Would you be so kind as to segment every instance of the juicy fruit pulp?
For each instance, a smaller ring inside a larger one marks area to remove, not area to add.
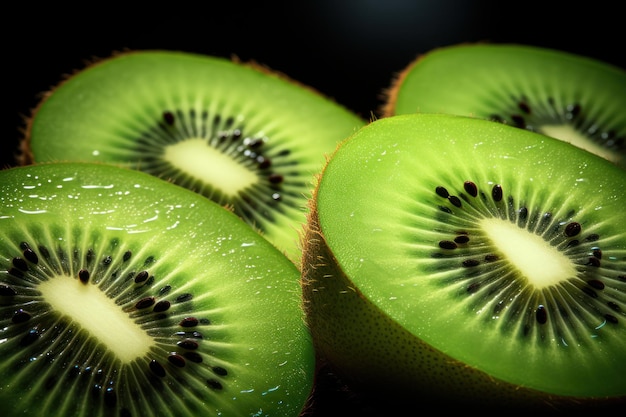
[[[622,69],[603,62],[561,51],[515,44],[460,44],[436,49],[419,57],[402,71],[389,92],[389,100],[384,111],[386,115],[420,112],[448,113],[494,120],[554,137],[576,145],[626,168],[626,119],[623,110],[626,106],[626,72]]]
[[[325,161],[324,155],[333,151],[339,141],[365,123],[359,117],[318,93],[261,67],[215,57],[168,51],[135,51],[113,56],[77,72],[48,93],[33,112],[23,144],[26,162],[61,161],[104,162],[137,169],[181,185],[232,209],[237,214],[293,259],[299,259],[298,234],[305,220],[306,198],[310,193],[310,183]]]
[[[386,386],[415,392],[420,398],[441,397],[488,403],[506,402],[521,405],[596,398],[625,396],[626,354],[626,229],[625,198],[626,174],[605,160],[556,139],[483,120],[452,115],[412,114],[376,120],[345,141],[330,159],[321,176],[313,197],[309,226],[303,238],[303,284],[307,317],[319,352],[344,373],[378,390]]]
[[[102,164],[56,163],[0,170],[0,401],[5,416],[31,414],[87,416],[298,415],[307,399],[312,386],[314,359],[311,337],[303,321],[298,271],[293,263],[234,214],[198,194],[140,172]]]

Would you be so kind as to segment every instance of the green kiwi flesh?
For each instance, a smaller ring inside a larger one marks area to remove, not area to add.
[[[318,353],[350,380],[382,395],[399,394],[415,404],[435,400],[438,408],[454,405],[532,408],[603,405],[624,400],[626,392],[626,172],[602,158],[551,137],[478,118],[441,114],[406,114],[375,120],[344,141],[329,159],[314,190],[307,229],[303,235],[302,281],[306,315]]]
[[[418,112],[442,112],[489,119],[552,136],[581,147],[626,168],[626,71],[608,63],[563,51],[525,45],[484,43],[480,44],[467,43],[438,48],[421,55],[400,72],[389,91],[383,112],[386,116]]]
[[[306,217],[304,212],[312,178],[325,162],[325,154],[333,151],[339,141],[366,123],[360,117],[309,87],[258,64],[178,51],[141,50],[120,53],[98,61],[71,75],[45,95],[29,118],[23,143],[22,164],[51,161],[105,162],[141,170],[193,190],[233,210],[294,260],[299,258],[298,235]]]
[[[304,323],[298,268],[287,257],[233,213],[198,194],[139,171],[103,164],[58,162],[0,170],[0,386],[2,416],[200,416],[298,416],[311,390],[314,370],[314,353],[311,337]]]

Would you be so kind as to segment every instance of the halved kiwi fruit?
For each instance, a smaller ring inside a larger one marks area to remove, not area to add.
[[[419,56],[399,73],[388,90],[382,112],[385,116],[417,112],[448,113],[483,118],[542,133],[571,143],[610,160],[625,169],[626,167],[626,71],[609,63],[563,51],[520,44],[464,43],[435,49]]]
[[[0,388],[1,415],[64,416],[297,416],[307,400],[314,375],[314,354],[311,336],[304,322],[298,269],[286,256],[231,212],[196,193],[135,170],[95,163],[45,163],[0,171]]]
[[[334,150],[338,142],[365,124],[364,120],[330,98],[284,75],[255,63],[176,51],[142,50],[120,53],[97,61],[70,76],[46,94],[33,111],[27,123],[20,164],[51,161],[105,162],[140,170],[190,189],[230,208],[293,259],[299,259],[298,234],[305,220],[306,200],[309,196],[311,179],[322,167],[326,154]]]
[[[302,280],[307,318],[318,352],[346,378],[386,399],[393,395],[415,404],[434,403],[440,410],[454,407],[484,409],[562,409],[611,406],[626,399],[626,171],[604,159],[551,137],[478,118],[443,114],[409,114],[377,119],[344,141],[328,161],[314,190],[308,226],[302,238],[303,252]]]

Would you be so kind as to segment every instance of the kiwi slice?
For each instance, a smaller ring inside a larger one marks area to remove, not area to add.
[[[176,51],[145,50],[119,53],[88,65],[56,86],[38,103],[27,123],[20,163],[55,161],[105,162],[140,170],[190,189],[230,208],[293,259],[299,258],[298,235],[306,219],[305,208],[312,178],[322,167],[326,154],[334,150],[338,142],[366,123],[359,116],[311,88],[257,63]]]
[[[626,169],[626,71],[609,63],[563,51],[520,44],[464,43],[435,49],[419,56],[398,74],[386,94],[382,112],[385,116],[418,112],[442,112],[482,118],[507,124],[552,136],[592,152]]]
[[[306,316],[318,352],[348,379],[385,397],[396,394],[414,403],[434,402],[439,409],[455,406],[475,408],[565,409],[588,406],[608,407],[626,399],[626,172],[605,159],[551,137],[478,118],[457,115],[416,113],[377,119],[344,141],[330,158],[314,190],[308,226],[302,238],[303,251],[302,278]]]
[[[105,164],[71,163],[46,163],[0,170],[0,386],[2,416],[32,415],[61,416],[297,416],[307,400],[314,374],[314,352],[310,334],[304,323],[298,269],[286,256],[231,212],[195,193],[142,172]]]

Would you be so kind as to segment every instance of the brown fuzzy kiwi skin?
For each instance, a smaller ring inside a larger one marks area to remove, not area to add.
[[[380,95],[381,99],[381,103],[377,111],[381,118],[389,117],[395,114],[395,109],[400,86],[404,83],[405,78],[411,73],[414,67],[420,64],[421,60],[427,56],[432,52],[446,47],[441,46],[433,49],[433,50],[425,52],[419,54],[405,66],[405,67],[394,73],[388,86],[382,90]],[[458,45],[487,44],[489,43],[485,41],[473,43],[471,42],[463,42]]]
[[[35,97],[36,101],[35,106],[30,109],[28,115],[22,115],[22,122],[23,124],[19,130],[21,134],[15,158],[17,165],[22,166],[29,165],[34,163],[34,158],[30,148],[30,139],[33,121],[39,109],[43,104],[54,92],[58,88],[74,76],[85,69],[98,64],[106,60],[107,58],[92,56],[91,58],[83,60],[83,66],[75,69],[68,73],[62,74],[59,82],[47,90],[41,92]],[[111,58],[121,54],[130,53],[130,50],[120,50],[111,52]]]
[[[502,381],[457,360],[421,341],[367,300],[344,273],[326,242],[320,226],[316,203],[317,186],[315,186],[310,200],[307,221],[301,234],[302,257],[301,272],[305,317],[313,337],[314,346],[320,361],[326,361],[348,384],[365,393],[368,398],[382,399],[385,409],[392,407],[404,412],[408,407],[434,406],[440,411],[455,411],[530,412],[534,415],[562,415],[583,411],[611,411],[626,408],[626,397],[611,398],[558,396]],[[326,165],[316,178],[318,186]],[[524,366],[522,357],[519,366]]]

